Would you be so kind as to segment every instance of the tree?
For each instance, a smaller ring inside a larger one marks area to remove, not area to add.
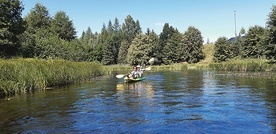
[[[273,5],[272,10],[269,14],[268,16],[269,16],[267,23],[268,31],[268,44],[266,46],[265,54],[268,59],[272,59],[275,60],[276,58],[276,5]]]
[[[216,62],[220,62],[229,60],[231,57],[230,58],[231,52],[231,51],[229,47],[229,43],[227,38],[225,37],[220,37],[220,39],[219,37],[215,43],[214,54],[213,60]]]
[[[151,58],[150,55],[151,54],[153,49],[153,45],[151,43],[151,39],[150,41],[149,36],[145,35],[144,35],[140,33],[140,34],[137,35],[130,46],[128,50],[127,59],[128,63],[132,65],[136,65],[140,64],[141,65],[146,64],[149,59]]]
[[[43,55],[44,51],[49,51],[43,49],[47,49],[50,47],[45,46],[47,39],[53,38],[54,41],[55,37],[52,38],[53,35],[50,28],[51,18],[48,11],[46,7],[38,3],[37,3],[33,9],[31,9],[30,13],[24,18],[27,24],[27,27],[21,40],[22,40],[22,51],[23,57],[30,57],[39,56],[45,58],[47,57],[43,56],[40,55]],[[53,43],[48,43],[51,44]]]
[[[21,44],[20,43],[19,36],[25,31],[24,22],[21,16],[23,9],[24,9],[21,2],[18,0],[2,0],[0,3],[0,57],[8,57],[16,55]]]
[[[59,37],[60,38],[65,40],[70,41],[76,38],[76,33],[75,29],[73,25],[73,23],[66,14],[66,13],[62,11],[59,11],[59,13],[58,11],[54,17],[54,18],[51,22],[51,28],[55,35],[56,33]]]
[[[246,32],[244,28],[242,27],[239,34],[242,36],[246,34]]]
[[[245,58],[258,58],[262,57],[263,54],[265,49],[261,42],[262,41],[265,30],[263,27],[259,26],[253,26],[255,27],[250,27],[247,33],[247,35],[244,40],[244,45],[242,47],[242,57]]]
[[[203,38],[200,31],[197,28],[190,26],[184,34],[183,38],[181,42],[182,42],[184,46],[181,55],[184,56],[180,59],[183,59],[189,63],[196,63],[205,58],[203,51],[202,53],[203,43]]]
[[[27,25],[28,25],[27,29],[29,33],[35,33],[39,30],[44,29],[49,30],[50,25],[51,21],[51,16],[50,18],[49,12],[46,7],[42,5],[39,3],[38,2],[35,6],[25,18],[26,22],[27,20]],[[47,32],[49,32],[48,30]]]
[[[129,15],[125,18],[125,22],[122,25],[122,40],[127,41],[127,42],[128,43],[124,42],[119,49],[119,58],[118,56],[119,61],[117,62],[125,64],[126,62],[127,54],[129,47],[131,44],[131,43],[135,37],[137,33],[134,31],[137,31],[137,26],[135,22],[131,16]]]
[[[159,38],[159,42],[155,49],[155,53],[156,59],[155,63],[157,64],[161,64],[163,63],[163,59],[162,61],[164,55],[163,53],[163,49],[167,43],[168,40],[174,31],[174,28],[171,26],[169,26],[169,23],[165,23],[163,27],[163,29],[161,33],[160,34]]]
[[[121,32],[121,28],[118,18],[116,17],[114,21],[113,27],[115,32]]]
[[[182,35],[176,30],[169,38],[165,46],[162,51],[162,52],[164,55],[162,59],[164,62],[164,63],[168,65],[168,64],[177,63],[180,61],[180,57],[179,53],[180,54],[178,50],[179,50],[179,46],[182,38]]]

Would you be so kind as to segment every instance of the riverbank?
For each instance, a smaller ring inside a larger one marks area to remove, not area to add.
[[[24,59],[14,59],[6,60],[0,59],[0,96],[7,95],[13,95],[11,94],[30,92],[37,90],[44,90],[53,87],[58,86],[62,86],[78,82],[90,80],[93,78],[107,74],[113,71],[131,71],[131,66],[127,65],[118,65],[104,66],[99,63],[93,62],[74,62],[63,60],[52,59],[48,60],[38,59]],[[175,64],[171,65],[151,66],[151,71],[182,71],[196,69],[196,70],[202,70],[227,71],[229,75],[248,77],[262,77],[276,79],[276,64],[263,59],[249,59],[245,60],[231,60],[227,62],[218,63],[208,62],[201,62],[196,64],[180,63]]]
[[[7,95],[19,93],[30,92],[37,90],[44,90],[48,88],[56,86],[60,86],[70,84],[76,82],[88,80],[104,74],[106,72],[101,64],[94,62],[74,62],[63,60],[57,60],[29,59],[25,59],[19,58],[21,59],[14,59],[6,60],[0,59],[0,95]]]

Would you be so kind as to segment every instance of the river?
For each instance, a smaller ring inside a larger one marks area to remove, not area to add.
[[[145,72],[146,80],[131,84],[125,84],[122,79],[118,79],[114,76],[120,72],[115,72],[110,76],[97,79],[90,82],[80,83],[65,87],[44,91],[40,91],[0,99],[0,132],[3,133],[112,133],[231,133],[276,133],[276,81],[268,79],[239,77],[224,74],[220,72],[204,71],[175,71],[165,72]]]

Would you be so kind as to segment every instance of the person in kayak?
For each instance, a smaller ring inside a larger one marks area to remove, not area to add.
[[[128,76],[129,77],[131,77],[135,79],[139,77],[139,72],[137,71],[137,67],[135,66],[134,65],[133,70]]]
[[[139,77],[142,77],[143,75],[143,70],[142,70],[140,65],[137,66],[137,71],[139,75]]]

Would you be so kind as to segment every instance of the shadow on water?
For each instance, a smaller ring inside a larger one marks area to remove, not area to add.
[[[77,84],[63,88],[6,98],[0,100],[0,132],[13,133],[63,133],[67,132],[76,133],[275,133],[276,101],[276,86],[275,81],[251,78],[232,77],[221,75],[216,72],[200,71],[186,71],[182,72],[177,71],[173,72],[145,72],[146,80],[139,82],[129,84],[123,83],[123,80],[115,78],[116,73],[108,77],[95,80],[91,82]]]

